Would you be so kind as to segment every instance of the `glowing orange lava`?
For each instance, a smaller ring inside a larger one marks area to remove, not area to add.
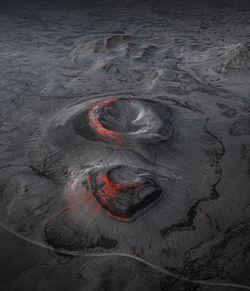
[[[125,212],[121,212],[117,211],[114,215],[105,208],[112,208],[111,204],[110,199],[118,196],[124,188],[137,188],[143,185],[123,184],[117,183],[113,181],[106,175],[104,176],[97,176],[96,180],[105,184],[99,189],[95,189],[91,190],[91,179],[89,176],[86,180],[89,186],[83,186],[82,183],[78,183],[78,185],[75,185],[70,194],[69,203],[71,209],[78,212],[80,211],[82,207],[86,206],[90,207],[92,213],[91,218],[95,217],[99,212],[102,206],[103,207],[108,216],[115,218],[120,221],[124,222],[128,220],[128,216]],[[95,198],[100,196],[100,199]]]
[[[119,148],[125,140],[125,138],[121,137],[119,132],[114,131],[104,128],[102,124],[98,119],[98,112],[97,114],[98,109],[102,109],[106,106],[111,102],[117,101],[120,99],[118,98],[112,98],[114,99],[109,99],[102,101],[99,102],[91,106],[90,108],[92,108],[88,114],[87,119],[90,125],[96,133],[102,136],[103,138],[112,140],[115,148]]]

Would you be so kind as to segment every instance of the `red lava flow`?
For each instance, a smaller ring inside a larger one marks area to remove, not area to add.
[[[106,106],[111,102],[114,102],[119,100],[119,98],[112,98],[114,99],[109,99],[102,101],[99,102],[89,107],[91,108],[88,114],[87,119],[90,125],[96,133],[106,139],[110,139],[113,143],[116,149],[120,147],[125,140],[125,138],[121,137],[120,133],[115,131],[109,130],[103,127],[102,123],[98,120],[98,109],[102,109]]]
[[[100,189],[96,189],[91,190],[91,180],[90,176],[86,179],[87,187],[80,182],[73,186],[69,186],[70,188],[70,193],[69,204],[71,209],[77,212],[81,211],[81,208],[85,206],[89,206],[92,212],[92,217],[96,216],[100,210],[102,206],[102,202],[97,200],[95,197],[97,195],[102,198],[107,207],[111,205],[109,199],[117,197],[123,189],[128,188],[137,188],[143,185],[138,185],[117,183],[113,181],[106,175],[104,176],[97,176],[96,180],[104,184]],[[127,221],[128,217],[126,213],[122,212],[116,212],[116,216],[105,209],[106,213],[110,216],[120,221]]]

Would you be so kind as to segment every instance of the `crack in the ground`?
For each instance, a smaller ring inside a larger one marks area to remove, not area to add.
[[[171,232],[175,231],[188,230],[194,230],[195,228],[193,222],[197,214],[197,210],[200,204],[200,203],[218,199],[219,195],[219,192],[217,191],[217,187],[221,180],[222,176],[222,166],[221,168],[222,158],[226,151],[223,142],[213,133],[208,129],[206,124],[204,128],[204,132],[209,135],[219,143],[221,147],[221,152],[217,155],[219,155],[219,161],[217,166],[216,164],[216,172],[219,173],[219,177],[216,182],[212,185],[211,193],[210,196],[202,198],[195,202],[188,211],[187,214],[187,218],[185,221],[163,228],[160,230],[160,234],[165,237],[166,236],[168,236]]]

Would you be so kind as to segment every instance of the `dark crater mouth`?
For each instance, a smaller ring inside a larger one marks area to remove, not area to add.
[[[118,220],[128,222],[136,218],[144,211],[157,202],[162,195],[162,191],[159,185],[155,182],[153,177],[151,174],[140,169],[136,169],[124,166],[121,166],[107,170],[102,170],[97,173],[90,176],[90,190],[102,208],[106,211],[108,215]]]
[[[76,116],[73,122],[73,125],[75,133],[89,140],[102,140],[111,141],[117,147],[127,142],[132,141],[151,143],[155,143],[161,141],[167,141],[174,135],[174,126],[172,121],[170,109],[160,103],[151,101],[144,99],[120,98],[115,98],[113,99],[107,99],[92,105],[85,111]]]

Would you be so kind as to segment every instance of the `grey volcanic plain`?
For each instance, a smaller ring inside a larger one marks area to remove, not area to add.
[[[250,4],[245,1],[131,1],[58,1],[1,3],[0,18],[0,268],[0,290],[7,291],[72,291],[203,290],[250,290]]]

